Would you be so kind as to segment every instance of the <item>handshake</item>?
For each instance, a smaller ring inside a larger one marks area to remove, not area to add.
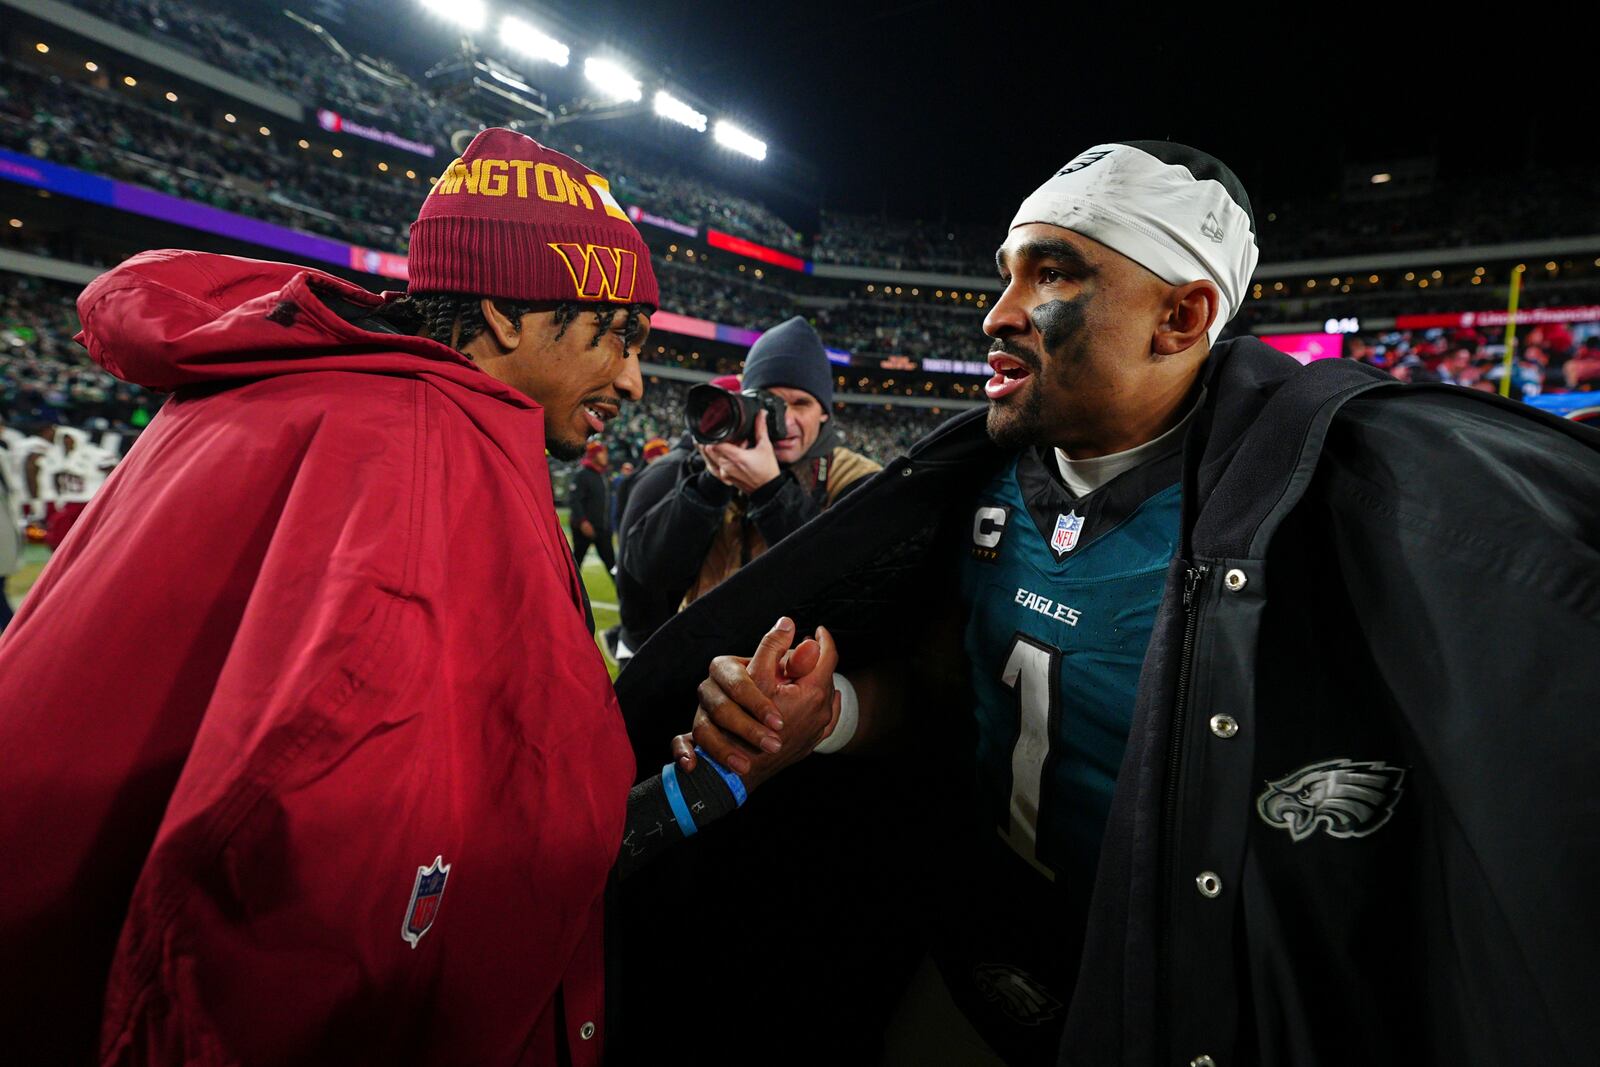
[[[722,656],[712,661],[709,675],[698,688],[699,706],[691,732],[672,740],[674,762],[630,791],[627,824],[616,871],[623,880],[670,846],[743,805],[749,790],[817,749],[824,740],[837,735],[831,749],[842,747],[853,731],[852,705],[835,686],[837,656],[831,635],[823,628],[797,645],[794,621],[782,617],[760,642],[753,658]],[[844,692],[850,692],[849,683],[839,679]]]
[[[694,770],[697,760],[694,746],[699,745],[707,755],[740,776],[751,789],[786,767],[804,758],[835,733],[841,720],[843,699],[833,675],[839,659],[833,638],[824,626],[795,645],[796,629],[793,620],[783,616],[761,640],[753,657],[721,656],[712,661],[707,678],[698,686],[698,706],[691,731],[673,739],[672,754],[685,774]]]

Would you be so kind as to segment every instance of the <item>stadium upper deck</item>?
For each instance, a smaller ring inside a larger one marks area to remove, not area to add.
[[[181,208],[163,217],[187,229],[161,238],[265,255],[307,256],[301,234],[329,238],[307,261],[355,275],[402,277],[406,226],[431,175],[448,159],[450,134],[479,120],[431,93],[418,72],[384,57],[349,55],[287,17],[270,37],[224,10],[178,0],[76,0],[76,11],[49,0],[0,0],[18,18],[6,20],[0,73],[0,146],[17,159],[43,160],[175,197]],[[811,317],[840,351],[840,385],[905,397],[973,398],[982,354],[981,318],[996,290],[990,256],[1003,219],[990,226],[949,226],[821,212],[818,232],[808,236],[760,202],[630,141],[625,128],[577,122],[547,138],[610,175],[656,254],[666,308],[656,330],[691,368],[727,364],[759,329],[797,312]],[[1592,172],[1522,178],[1513,197],[1496,177],[1462,184],[1423,175],[1385,189],[1349,188],[1336,199],[1258,207],[1265,262],[1234,330],[1296,333],[1321,331],[1324,322],[1358,320],[1374,338],[1409,315],[1503,308],[1511,269],[1527,262],[1525,306],[1600,303],[1600,202]],[[111,192],[108,208],[47,212],[23,184],[0,182],[0,249],[43,251],[52,262],[114,263],[147,233]],[[264,231],[228,219],[268,223]]]

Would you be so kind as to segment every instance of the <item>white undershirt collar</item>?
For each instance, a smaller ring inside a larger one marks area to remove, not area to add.
[[[1055,452],[1061,476],[1067,488],[1078,498],[1091,493],[1120,475],[1148,461],[1166,454],[1176,446],[1204,401],[1205,391],[1203,390],[1186,415],[1173,427],[1156,438],[1128,450],[1099,457],[1080,460],[1070,459],[1059,447]]]

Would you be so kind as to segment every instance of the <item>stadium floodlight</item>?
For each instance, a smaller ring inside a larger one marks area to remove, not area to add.
[[[565,68],[569,63],[570,51],[568,46],[546,34],[527,22],[513,15],[502,17],[499,27],[501,40],[509,47],[528,57],[549,62]]]
[[[453,22],[468,31],[477,31],[482,29],[488,18],[488,9],[485,0],[421,0],[423,6],[434,14]]]
[[[718,120],[715,126],[713,136],[719,144],[759,161],[766,158],[767,144],[725,120]]]
[[[585,59],[584,73],[586,78],[606,97],[619,102],[634,102],[642,99],[642,85],[626,70],[613,62],[595,57]]]
[[[1382,184],[1389,183],[1392,179],[1392,175],[1388,173],[1378,173],[1372,175],[1370,179],[1371,184]]]
[[[664,90],[658,90],[654,98],[654,110],[657,115],[677,122],[703,133],[707,130],[708,117]]]

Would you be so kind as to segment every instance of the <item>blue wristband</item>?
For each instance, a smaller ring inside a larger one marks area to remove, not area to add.
[[[736,807],[742,807],[747,798],[747,792],[744,784],[738,775],[726,769],[706,754],[702,748],[697,745],[694,750],[698,759],[702,760],[715,770],[729,788],[736,802]]]
[[[661,774],[664,791],[673,814],[685,838],[695,835],[697,827],[689,810],[677,779],[674,764],[670,762],[663,767]]]

